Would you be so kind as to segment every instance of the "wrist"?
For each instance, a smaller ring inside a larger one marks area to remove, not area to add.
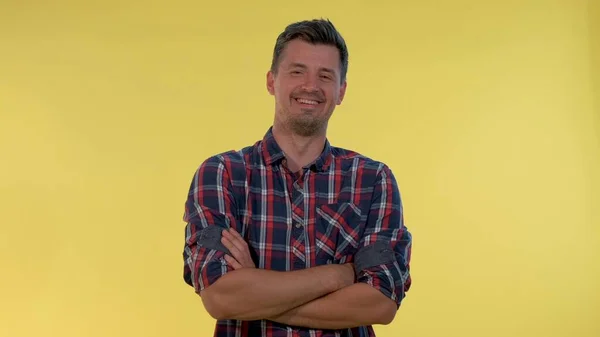
[[[334,264],[331,266],[335,267],[335,286],[334,284],[335,289],[331,291],[336,291],[351,285],[353,284],[355,280],[354,273],[354,269],[352,264]]]
[[[320,282],[322,288],[324,292],[329,293],[334,292],[338,290],[342,287],[343,279],[343,271],[341,265],[333,264],[328,264],[314,267],[314,271],[315,273],[313,277],[316,277]]]

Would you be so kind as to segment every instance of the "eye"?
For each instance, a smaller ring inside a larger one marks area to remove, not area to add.
[[[298,75],[302,73],[298,70],[292,70],[290,73],[294,75]]]
[[[332,79],[330,75],[321,75],[321,77],[320,75],[321,79],[327,80],[331,80]]]

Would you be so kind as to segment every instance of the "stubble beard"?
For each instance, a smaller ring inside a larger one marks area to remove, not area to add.
[[[319,134],[327,123],[327,118],[316,118],[307,114],[303,114],[305,115],[291,117],[288,121],[288,126],[291,131],[296,134],[303,137],[310,137]]]

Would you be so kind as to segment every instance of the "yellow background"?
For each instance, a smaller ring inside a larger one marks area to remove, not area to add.
[[[600,337],[600,0],[479,1],[313,1],[295,2],[267,1],[30,1],[2,0],[0,12],[0,336],[211,336],[214,326],[198,298],[182,280],[183,205],[194,170],[208,155],[249,145],[261,138],[273,119],[273,102],[264,85],[276,36],[290,21],[327,16],[336,24],[348,42],[350,54],[349,84],[345,102],[336,110],[329,127],[332,144],[352,149],[389,164],[396,173],[404,200],[407,224],[414,235],[412,270],[414,284],[393,324],[376,328],[380,336],[567,336]]]

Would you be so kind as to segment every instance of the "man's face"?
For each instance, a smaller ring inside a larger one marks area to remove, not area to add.
[[[274,95],[276,108],[276,120],[295,133],[299,135],[308,137],[323,131],[336,106],[342,103],[346,88],[346,82],[340,84],[340,65],[339,52],[335,46],[325,45],[314,45],[298,39],[289,42],[282,53],[276,74],[269,71],[267,75],[267,87],[270,94]]]

